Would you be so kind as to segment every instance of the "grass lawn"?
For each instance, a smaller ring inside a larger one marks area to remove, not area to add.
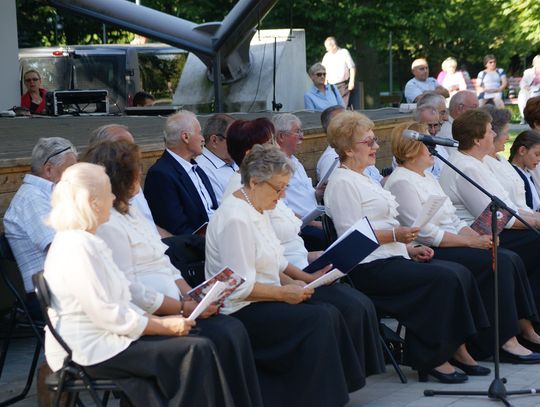
[[[502,152],[504,156],[508,159],[508,158],[510,154],[510,149],[515,139],[520,132],[520,131],[515,130],[511,130],[509,133],[509,137],[508,141],[505,144],[505,148],[503,152]]]

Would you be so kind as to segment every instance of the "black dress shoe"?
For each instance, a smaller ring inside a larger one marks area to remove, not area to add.
[[[468,380],[468,376],[466,374],[455,371],[452,373],[448,373],[448,374],[440,372],[435,369],[432,369],[428,371],[424,371],[418,370],[418,378],[419,382],[428,382],[428,376],[431,376],[436,379],[442,383],[453,384],[462,383]]]
[[[519,343],[523,346],[535,353],[540,353],[540,344],[534,343],[522,337],[518,336],[517,338]]]
[[[465,364],[456,360],[457,359],[452,359],[449,361],[453,366],[457,367],[464,372],[469,376],[485,376],[490,375],[491,371],[489,368],[482,366],[478,365],[471,365]]]
[[[519,355],[513,354],[504,350],[505,349],[500,349],[499,356],[500,354],[500,360],[502,363],[521,364],[540,364],[540,353],[532,353],[528,355]]]

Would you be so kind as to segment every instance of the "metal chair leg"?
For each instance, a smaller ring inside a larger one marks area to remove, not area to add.
[[[407,379],[402,371],[400,367],[382,336],[379,333],[379,336],[383,350],[386,354],[390,360],[394,368],[400,379],[400,380],[403,384],[407,383]]]

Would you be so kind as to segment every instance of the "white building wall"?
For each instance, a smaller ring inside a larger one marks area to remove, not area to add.
[[[0,22],[0,111],[9,109],[16,105],[20,105],[20,87],[18,53],[17,18],[16,13],[16,0],[0,0],[1,5]]]

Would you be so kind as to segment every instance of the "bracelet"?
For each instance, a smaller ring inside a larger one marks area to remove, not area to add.
[[[180,312],[180,316],[183,316],[184,314],[184,300],[182,296],[180,298],[181,305]]]
[[[396,237],[395,228],[392,228],[392,230],[393,242],[397,242]]]

